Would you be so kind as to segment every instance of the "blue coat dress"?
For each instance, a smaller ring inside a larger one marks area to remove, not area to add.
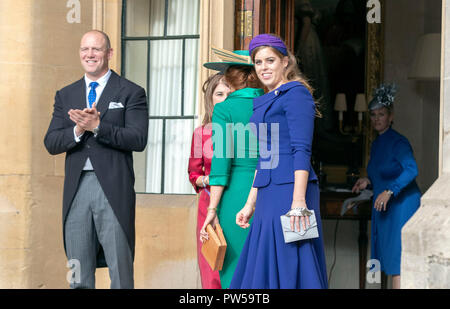
[[[391,128],[377,137],[372,144],[370,159],[367,169],[369,178],[373,186],[373,190],[374,194],[373,201],[385,190],[390,190],[394,192],[387,204],[386,211],[379,212],[372,208],[371,249],[371,258],[379,260],[382,271],[389,275],[400,275],[401,249],[401,230],[405,223],[409,220],[419,207],[421,194],[415,180],[418,173],[417,167],[410,144],[406,138]]]
[[[299,82],[288,82],[277,89],[254,100],[253,114],[250,121],[256,125],[259,142],[260,157],[257,167],[257,175],[253,184],[258,190],[253,221],[231,283],[230,288],[267,288],[271,289],[286,288],[328,288],[320,214],[318,181],[310,162],[315,113],[315,104],[309,91]],[[319,238],[285,244],[280,221],[280,216],[285,214],[290,210],[293,196],[295,170],[309,170],[309,180],[306,193],[307,208],[315,210],[319,231]],[[267,123],[267,131],[263,128]]]

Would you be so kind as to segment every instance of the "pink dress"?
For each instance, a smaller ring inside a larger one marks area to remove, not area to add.
[[[210,174],[212,154],[213,153],[211,135],[212,135],[211,124],[198,127],[194,130],[191,147],[191,152],[188,169],[189,179],[194,188],[197,193],[200,193],[198,207],[197,227],[196,231],[197,239],[197,253],[202,285],[203,289],[221,289],[220,277],[218,271],[213,271],[203,256],[201,252],[202,243],[199,239],[200,235],[200,230],[203,224],[207,214],[207,208],[209,205],[209,195],[210,187],[203,188],[196,185],[196,181],[198,177]]]

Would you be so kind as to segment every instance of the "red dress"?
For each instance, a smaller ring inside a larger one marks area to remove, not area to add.
[[[220,279],[218,271],[212,271],[209,265],[202,255],[201,250],[202,243],[199,239],[200,235],[200,230],[203,224],[207,214],[207,208],[209,205],[209,195],[210,187],[203,188],[196,185],[196,181],[198,177],[210,174],[212,154],[213,153],[211,135],[212,135],[211,124],[207,124],[209,125],[197,127],[194,131],[192,139],[188,170],[189,175],[189,179],[196,192],[200,194],[199,198],[197,224],[197,253],[202,285],[203,289],[221,289]]]

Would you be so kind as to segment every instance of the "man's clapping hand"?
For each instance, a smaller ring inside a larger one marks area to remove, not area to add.
[[[100,122],[100,112],[98,112],[96,108],[95,102],[91,108],[86,108],[82,110],[76,109],[71,109],[68,113],[70,118],[76,125],[76,131],[77,135],[81,135],[86,131],[90,131],[92,132],[95,128],[99,126]]]

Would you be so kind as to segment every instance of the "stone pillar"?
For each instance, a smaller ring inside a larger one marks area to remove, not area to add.
[[[450,168],[450,1],[443,0],[442,15],[441,76],[440,119],[439,172],[439,178],[422,197],[420,208],[404,227],[402,231],[402,249],[401,284],[402,288],[450,288]]]
[[[103,31],[109,36],[113,50],[114,50],[112,58],[109,63],[110,67],[119,74],[121,73],[120,61],[121,59],[121,44],[122,12],[122,0],[93,0],[93,15],[92,28]]]
[[[66,274],[68,270],[63,249],[61,220],[62,190],[64,167],[64,155],[50,156],[44,148],[43,139],[50,121],[53,108],[55,91],[81,77],[82,73],[78,53],[80,36],[92,27],[92,0],[71,1],[72,7],[67,7],[68,1],[54,0],[1,0],[0,6],[0,111],[0,205],[0,288],[56,288],[67,287]]]
[[[203,118],[204,112],[202,89],[203,84],[209,76],[214,72],[203,67],[203,63],[215,61],[219,61],[221,60],[211,53],[211,46],[213,46],[229,50],[234,50],[234,34],[235,22],[234,20],[235,0],[200,0],[200,35],[199,58],[200,72],[199,76],[200,80],[198,91],[199,91],[199,113],[198,124],[200,124]]]

